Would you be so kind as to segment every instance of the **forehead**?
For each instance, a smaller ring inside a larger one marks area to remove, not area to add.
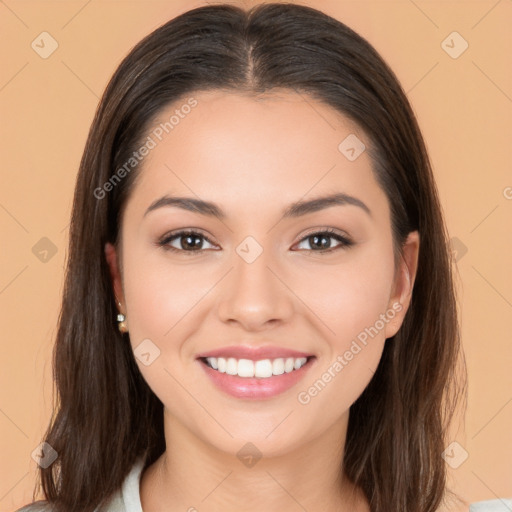
[[[368,148],[371,143],[358,125],[333,108],[304,94],[286,90],[279,90],[259,95],[250,95],[221,91],[200,91],[186,96],[162,110],[152,122],[146,134],[154,141],[154,146],[139,168],[140,175],[136,181],[137,197],[147,205],[148,200],[164,193],[193,195],[218,202],[246,208],[253,204],[255,208],[295,201],[304,196],[337,191],[365,195],[368,202],[382,201],[382,192],[374,179],[371,160],[366,150],[354,160],[349,160],[339,145],[348,137],[355,137]]]
[[[231,149],[232,157],[239,156],[242,161],[246,154],[247,166],[251,163],[248,159],[258,152],[260,161],[267,157],[273,161],[281,155],[286,155],[288,162],[293,152],[299,162],[304,155],[319,154],[338,156],[339,135],[345,132],[350,133],[358,132],[363,138],[360,128],[345,116],[328,105],[303,94],[287,90],[279,90],[259,95],[220,91],[201,91],[177,102],[163,110],[154,121],[153,126],[160,127],[173,117],[176,124],[169,133],[163,134],[163,146],[169,145],[180,146],[184,149],[192,149],[190,142],[198,143],[193,154],[199,157],[205,156],[210,160],[215,157],[219,146],[226,150]],[[196,102],[196,106],[178,119],[173,114],[185,109],[186,104],[193,97]]]

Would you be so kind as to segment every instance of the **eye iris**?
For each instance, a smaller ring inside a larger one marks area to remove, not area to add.
[[[198,235],[188,234],[190,235],[182,235],[181,239],[182,241],[181,245],[185,249],[193,249],[200,248],[202,241],[202,237]],[[183,243],[183,240],[185,240],[185,243]],[[194,240],[191,243],[190,240]]]
[[[323,234],[319,234],[321,235],[316,234],[309,237],[310,242],[312,247],[319,247],[322,249],[329,248],[330,246],[330,236],[328,236]],[[321,244],[317,241],[322,240]]]

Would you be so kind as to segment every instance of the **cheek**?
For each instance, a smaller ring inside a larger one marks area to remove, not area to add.
[[[306,303],[317,318],[316,324],[321,320],[324,326],[321,330],[329,340],[330,347],[337,353],[344,352],[354,338],[377,323],[378,334],[384,337],[384,330],[379,319],[388,309],[393,280],[394,266],[392,248],[368,247],[339,264],[333,265],[318,265],[308,270],[303,269],[302,276],[295,287],[299,296],[306,298]]]
[[[183,401],[182,406],[185,410],[189,405],[177,382],[186,382],[188,362],[182,353],[183,342],[191,335],[198,323],[197,316],[201,310],[202,300],[212,285],[211,271],[209,275],[190,271],[190,267],[170,263],[164,256],[155,257],[155,252],[147,252],[134,246],[129,250],[125,250],[126,257],[124,261],[124,291],[126,300],[129,335],[136,362],[146,382],[163,403],[168,404]],[[149,351],[151,360],[147,366],[138,355]]]
[[[184,318],[194,313],[194,305],[198,304],[212,285],[211,273],[202,275],[198,267],[192,272],[191,267],[173,264],[161,255],[154,257],[133,250],[125,261],[125,278],[124,283],[127,308],[128,323],[131,337],[152,337],[161,341],[167,340],[174,336],[181,326]]]
[[[385,342],[385,321],[381,319],[388,309],[390,276],[375,266],[367,266],[361,263],[355,268],[340,269],[327,276],[316,274],[314,292],[309,298],[322,322],[316,322],[322,330],[323,338],[318,344],[319,356],[315,373],[300,391],[297,397],[299,403],[307,406],[306,411],[320,411],[327,423],[334,422],[342,412],[347,411],[362,393],[370,381],[380,361]]]
[[[307,297],[307,303],[317,318],[315,323],[323,335],[318,344],[320,356],[315,374],[303,390],[303,395],[298,397],[300,403],[306,404],[314,400],[316,407],[326,407],[334,419],[337,413],[348,409],[363,391],[371,379],[379,363],[385,343],[385,327],[396,313],[389,305],[390,292],[392,288],[394,265],[392,247],[379,249],[375,247],[359,254],[344,265],[337,265],[310,273],[309,279],[303,282],[297,295]]]
[[[314,272],[303,272],[310,277],[303,281],[298,295],[307,297],[307,304],[315,314],[311,318],[322,334],[317,345],[320,355],[315,374],[299,396],[299,403],[305,404],[315,402],[314,408],[327,411],[332,422],[341,411],[347,411],[369,383],[379,363],[385,343],[385,326],[396,314],[389,305],[394,273],[393,247],[385,242],[368,247],[347,259],[344,264],[320,267]]]

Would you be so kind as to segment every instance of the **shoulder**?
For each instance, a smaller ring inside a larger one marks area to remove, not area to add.
[[[139,489],[140,485],[140,479],[144,464],[143,458],[139,458],[134,464],[125,479],[121,487],[116,491],[101,505],[96,508],[94,512],[142,512]],[[14,512],[54,512],[54,507],[48,501],[40,500],[25,506]]]
[[[97,508],[94,512],[124,512],[126,511],[122,497],[121,493],[122,492],[118,491],[111,496],[104,505]],[[38,501],[27,505],[15,511],[16,512],[53,512],[54,509],[50,503],[46,501]]]
[[[475,502],[470,504],[460,499],[451,502],[448,504],[446,503],[436,511],[439,512],[508,512],[512,511],[512,499],[499,499]]]
[[[512,499],[498,499],[492,500],[482,501],[471,504],[469,508],[469,512],[510,512],[512,509]]]
[[[25,506],[15,511],[16,512],[52,512],[52,508],[50,504],[46,501],[38,501],[33,503],[32,503]]]

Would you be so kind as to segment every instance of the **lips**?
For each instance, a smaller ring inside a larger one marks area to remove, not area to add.
[[[204,359],[210,357],[222,357],[224,358],[247,359],[255,361],[266,359],[289,358],[300,358],[304,357],[308,358],[314,355],[313,354],[294,350],[276,346],[254,347],[240,345],[238,346],[225,347],[196,355],[197,359]]]
[[[206,374],[215,387],[224,393],[236,398],[256,400],[269,399],[281,394],[295,387],[305,376],[309,371],[311,366],[315,363],[316,357],[310,353],[274,346],[261,347],[233,346],[218,349],[198,354],[196,358],[202,371]],[[285,360],[299,362],[294,369],[288,367],[284,372],[282,366],[277,374],[272,375],[272,371],[266,371],[265,378],[229,374],[230,364],[233,368],[245,360],[249,360],[244,363],[244,367],[248,365],[250,361],[265,365],[270,368],[270,361],[280,360],[281,367]],[[228,369],[216,368],[216,364],[222,362],[227,363]]]
[[[217,389],[226,394],[239,399],[246,399],[255,400],[270,399],[288,391],[295,387],[306,375],[315,361],[315,357],[311,357],[300,369],[279,375],[266,378],[247,378],[220,372],[212,368],[199,359],[200,369],[205,372],[210,381]]]

